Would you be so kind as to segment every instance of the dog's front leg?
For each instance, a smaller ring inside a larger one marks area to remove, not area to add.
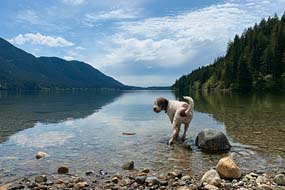
[[[180,128],[180,124],[176,122],[173,122],[173,126],[171,139],[169,140],[168,144],[171,145],[177,140],[179,134]]]

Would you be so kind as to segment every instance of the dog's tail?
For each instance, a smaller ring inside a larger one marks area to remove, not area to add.
[[[194,108],[194,101],[191,97],[187,96],[183,96],[183,98],[187,100],[189,102],[189,106],[185,112],[187,116],[188,115],[190,114],[190,110],[191,112]]]

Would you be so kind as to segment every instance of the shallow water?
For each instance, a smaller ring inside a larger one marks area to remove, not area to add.
[[[121,92],[108,91],[104,92],[48,93],[18,94],[0,93],[0,159],[0,179],[5,182],[27,175],[33,175],[45,173],[54,173],[57,167],[67,163],[72,173],[83,173],[88,170],[93,170],[97,172],[102,169],[110,173],[120,172],[122,164],[128,160],[135,160],[135,168],[150,168],[152,172],[163,173],[176,169],[185,170],[193,174],[198,174],[207,170],[215,165],[219,158],[232,153],[243,170],[266,170],[285,169],[285,99],[283,95],[259,95],[241,96],[230,94],[225,95],[219,94],[201,94],[197,93],[192,95],[195,101],[195,108],[194,117],[189,129],[187,141],[194,149],[190,151],[180,146],[170,147],[166,145],[171,133],[171,125],[165,113],[155,114],[152,110],[152,104],[155,98],[161,96],[171,99],[176,99],[171,91],[143,91]],[[222,131],[228,136],[233,147],[229,153],[213,155],[202,153],[194,144],[195,137],[203,128],[214,128]],[[44,151],[50,154],[49,158],[41,160],[35,160],[36,151]],[[129,136],[121,135],[125,132],[133,132],[137,135]]]

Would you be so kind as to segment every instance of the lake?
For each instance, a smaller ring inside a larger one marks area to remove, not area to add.
[[[55,173],[58,166],[65,164],[69,166],[71,173],[83,174],[90,169],[97,172],[101,169],[110,173],[122,172],[121,165],[128,160],[134,160],[136,168],[149,168],[153,172],[161,173],[176,169],[185,170],[190,174],[199,174],[213,167],[220,158],[228,154],[233,154],[237,162],[243,171],[255,170],[259,171],[280,169],[285,167],[285,95],[250,95],[244,96],[232,94],[208,93],[195,93],[191,95],[195,102],[194,118],[188,131],[187,141],[194,150],[190,151],[179,146],[170,147],[166,145],[171,133],[171,126],[167,115],[163,113],[157,114],[152,111],[153,101],[160,96],[170,99],[180,99],[170,91],[97,91],[89,92],[60,92],[16,93],[0,92],[0,176],[1,182],[11,181],[20,177],[46,173],[47,174]],[[225,133],[233,146],[230,152],[216,155],[203,153],[194,145],[195,138],[200,131],[206,128],[218,129]],[[35,154],[39,151],[46,151],[50,156],[41,160],[35,160]],[[133,132],[137,134],[130,136],[122,135],[123,132]]]

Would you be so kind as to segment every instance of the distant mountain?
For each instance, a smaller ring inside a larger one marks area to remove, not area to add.
[[[78,61],[68,61],[55,57],[40,57],[38,58],[14,46],[4,39],[0,38],[0,89],[17,90],[17,89],[34,90],[44,89],[47,88],[51,89],[90,88],[100,88],[123,89],[128,89],[133,88],[123,84],[99,71],[88,64]]]
[[[263,91],[267,90],[276,91],[285,91],[285,13],[280,19],[276,14],[273,18],[270,17],[266,20],[264,19],[253,27],[248,28],[241,36],[236,35],[233,41],[229,43],[226,55],[215,60],[213,64],[199,68],[191,73],[183,76],[171,87],[177,91],[188,91],[192,89],[214,90],[219,89],[234,90],[243,92],[254,91]]]

